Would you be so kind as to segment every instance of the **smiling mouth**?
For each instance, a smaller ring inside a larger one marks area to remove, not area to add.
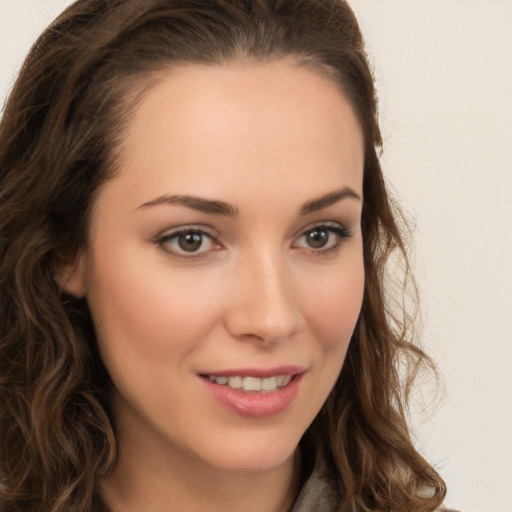
[[[271,393],[286,386],[290,383],[294,376],[290,375],[278,375],[270,377],[261,378],[248,376],[229,376],[201,375],[203,378],[207,379],[211,382],[222,386],[226,386],[241,392],[252,393]]]

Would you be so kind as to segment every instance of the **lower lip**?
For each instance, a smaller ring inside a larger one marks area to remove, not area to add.
[[[231,388],[227,385],[219,385],[205,378],[201,378],[209,391],[221,404],[229,410],[241,416],[253,418],[264,418],[276,415],[288,409],[293,403],[297,396],[302,378],[302,374],[294,376],[288,385],[273,391],[264,393],[250,392],[245,392]]]

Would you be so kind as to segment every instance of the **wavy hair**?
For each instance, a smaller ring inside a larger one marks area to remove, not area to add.
[[[410,317],[399,298],[397,309],[386,287],[389,256],[399,254],[405,266],[403,282],[409,274],[400,211],[391,200],[378,161],[382,143],[378,122],[374,81],[356,18],[344,0],[78,0],[60,15],[33,45],[6,104],[0,129],[0,508],[5,512],[87,512],[105,509],[98,484],[116,466],[116,437],[109,410],[110,379],[100,359],[87,303],[64,294],[55,278],[55,267],[71,259],[87,244],[89,213],[99,186],[117,172],[118,152],[123,130],[144,92],[172,67],[187,63],[217,65],[234,59],[275,60],[289,57],[330,77],[351,102],[363,130],[365,145],[362,227],[366,278],[362,310],[339,378],[326,403],[300,443],[304,451],[329,475],[340,496],[339,511],[432,511],[444,501],[445,483],[414,447],[407,424],[407,400],[412,381],[420,366],[434,367],[412,336]]]

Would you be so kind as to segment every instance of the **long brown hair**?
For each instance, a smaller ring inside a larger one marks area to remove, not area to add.
[[[109,378],[98,355],[94,331],[85,300],[77,300],[62,292],[55,278],[55,268],[86,246],[90,208],[99,186],[116,172],[117,152],[124,128],[141,95],[167,70],[184,63],[220,64],[233,59],[275,60],[288,56],[329,76],[350,100],[361,123],[365,142],[363,232],[366,282],[362,309],[340,377],[327,402],[301,441],[303,450],[313,455],[316,466],[329,475],[340,496],[339,511],[432,511],[441,504],[445,493],[444,481],[413,447],[406,420],[407,394],[418,368],[432,363],[414,342],[406,309],[393,307],[385,287],[389,255],[399,253],[408,271],[399,211],[389,198],[378,157],[382,142],[378,124],[374,82],[355,15],[344,0],[77,0],[42,35],[31,50],[7,102],[0,129],[0,508],[6,512],[87,512],[103,508],[98,482],[112,471],[116,461],[116,439],[109,412]]]

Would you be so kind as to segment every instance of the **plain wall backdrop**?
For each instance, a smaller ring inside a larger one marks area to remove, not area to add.
[[[512,143],[512,0],[351,0],[351,4],[359,18],[377,79],[385,148],[383,168],[415,223],[416,273],[423,299],[424,345],[438,363],[447,391],[435,414],[414,413],[414,425],[419,448],[444,476],[449,488],[447,504],[466,512],[512,512],[512,169],[510,156]],[[26,52],[38,34],[69,2],[65,0],[0,0],[0,101],[4,101]]]

